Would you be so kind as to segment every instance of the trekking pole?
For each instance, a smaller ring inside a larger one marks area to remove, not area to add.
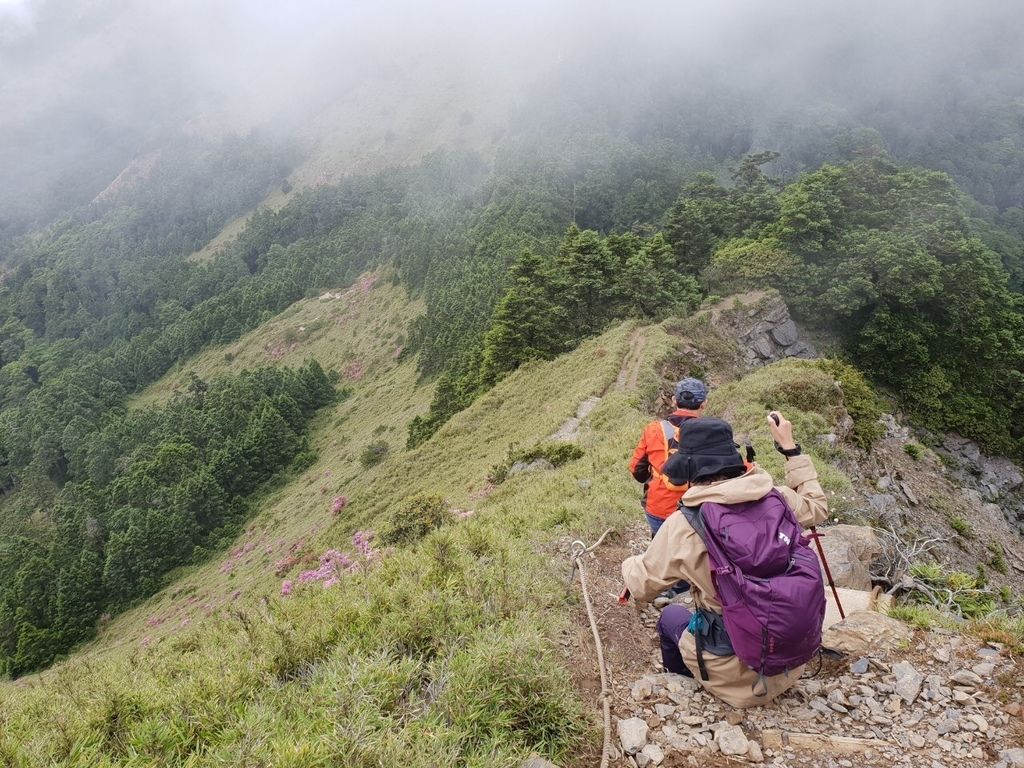
[[[845,615],[824,551],[820,541],[821,534],[818,533],[815,526],[810,526],[811,533],[810,537],[814,540],[830,587],[832,591],[841,619],[846,619]],[[773,412],[768,415],[775,423],[778,426],[780,422],[779,416]],[[775,445],[776,449],[782,449],[776,440]]]
[[[815,526],[810,527],[811,534],[810,537],[815,541],[820,558],[837,606],[841,619],[845,619],[845,613],[842,606],[823,548],[820,542],[822,534],[818,533]]]

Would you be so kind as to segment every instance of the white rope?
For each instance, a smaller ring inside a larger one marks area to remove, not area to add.
[[[604,738],[601,763],[601,768],[608,768],[611,752],[611,721],[610,710],[611,690],[608,684],[602,644],[600,638],[586,579],[582,559],[584,555],[589,553],[596,549],[613,529],[608,528],[594,544],[589,547],[581,540],[574,541],[572,545],[571,556],[574,568],[579,570],[582,593],[596,648],[601,680],[601,691],[600,695],[603,707],[604,729]]]

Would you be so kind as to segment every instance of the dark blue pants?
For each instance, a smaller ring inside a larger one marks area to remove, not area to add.
[[[686,630],[692,615],[689,609],[679,605],[672,604],[664,608],[657,624],[663,662],[666,671],[689,677],[693,676],[683,660],[679,647],[679,641]]]

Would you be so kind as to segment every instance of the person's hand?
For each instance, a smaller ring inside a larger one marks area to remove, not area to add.
[[[772,436],[781,449],[786,450],[791,450],[796,447],[796,443],[793,437],[793,425],[779,411],[773,411],[768,414],[767,419]]]

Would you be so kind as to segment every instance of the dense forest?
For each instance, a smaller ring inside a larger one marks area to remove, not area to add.
[[[315,411],[336,396],[329,376],[313,361],[297,371],[264,370],[193,385],[165,408],[143,413],[129,409],[130,396],[206,347],[232,341],[303,297],[351,282],[365,270],[385,265],[425,306],[406,353],[415,355],[424,379],[438,382],[433,406],[409,428],[408,445],[428,440],[445,421],[525,361],[555,357],[621,318],[680,315],[731,291],[771,285],[781,291],[801,321],[834,339],[842,353],[927,428],[969,435],[991,451],[1024,458],[1024,102],[1017,93],[962,88],[952,97],[838,110],[817,101],[784,112],[768,92],[737,91],[709,76],[701,89],[674,87],[658,79],[610,104],[589,85],[602,71],[567,66],[564,81],[552,80],[481,148],[434,150],[414,163],[307,187],[278,209],[258,209],[238,236],[205,261],[192,257],[227,223],[282,187],[302,156],[299,146],[258,133],[216,140],[180,136],[153,155],[148,173],[83,205],[69,204],[30,235],[23,220],[3,237],[0,335],[0,669],[12,676],[40,668],[93,634],[99,615],[120,610],[163,586],[176,567],[201,561],[237,531],[264,482],[303,463],[305,427]]]

